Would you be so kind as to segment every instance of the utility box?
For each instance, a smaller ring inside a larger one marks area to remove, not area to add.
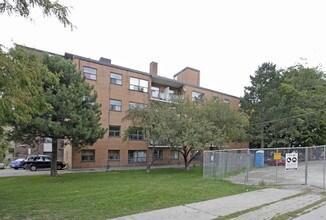
[[[263,167],[264,165],[264,151],[262,150],[260,150],[256,152],[255,157],[255,166],[258,167]]]

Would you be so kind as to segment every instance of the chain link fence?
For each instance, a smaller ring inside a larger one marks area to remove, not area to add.
[[[326,145],[321,146],[286,148],[247,149],[208,151],[205,151],[203,157],[203,178],[221,178],[228,177],[234,182],[245,184],[267,184],[290,185],[294,184],[305,185],[309,185],[324,189],[326,189],[325,183],[326,165],[326,160],[325,155]]]

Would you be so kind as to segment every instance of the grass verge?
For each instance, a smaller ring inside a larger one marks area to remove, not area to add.
[[[236,194],[257,189],[256,187],[233,184],[225,180],[204,180],[202,177],[202,169],[200,168],[194,168],[188,172],[182,169],[155,169],[149,174],[142,170],[116,171],[93,173],[62,174],[58,177],[42,176],[4,177],[0,179],[0,207],[1,219],[104,219],[127,215],[146,211],[192,203]]]

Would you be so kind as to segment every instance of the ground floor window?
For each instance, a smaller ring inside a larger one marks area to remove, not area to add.
[[[108,160],[119,161],[120,159],[120,150],[109,150],[108,153]]]
[[[81,161],[85,162],[90,161],[95,161],[95,150],[82,150],[81,153]]]
[[[153,156],[155,160],[162,160],[163,158],[163,150],[154,150],[154,155]]]
[[[147,155],[145,150],[129,150],[128,153],[128,163],[145,163],[147,159]]]
[[[170,158],[174,160],[178,160],[179,158],[179,154],[178,150],[171,150]]]

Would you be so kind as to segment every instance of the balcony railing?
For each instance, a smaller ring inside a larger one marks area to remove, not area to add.
[[[164,148],[169,148],[169,145],[167,143],[155,141],[155,146],[155,147]],[[151,140],[148,142],[149,146],[150,147],[154,147],[154,141],[152,140]]]
[[[166,93],[154,91],[152,89],[151,95],[151,99],[157,100],[170,102],[174,100],[182,99],[185,97],[182,95],[177,95]]]

